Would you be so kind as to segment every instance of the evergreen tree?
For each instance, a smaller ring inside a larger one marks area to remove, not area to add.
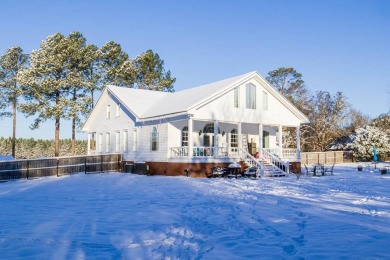
[[[20,86],[17,80],[17,76],[20,70],[26,67],[28,63],[28,55],[23,53],[23,50],[19,47],[13,47],[8,49],[4,55],[0,57],[0,116],[13,116],[12,146],[12,156],[15,157],[16,139],[16,114],[18,107],[18,99],[21,94]],[[12,106],[12,112],[4,111],[8,106]]]
[[[81,117],[87,114],[90,108],[91,98],[87,92],[91,91],[90,83],[87,77],[85,77],[85,72],[89,67],[90,63],[89,50],[86,46],[86,39],[80,32],[73,32],[68,36],[69,46],[69,62],[67,75],[69,84],[70,93],[69,100],[70,108],[67,117],[71,118],[72,124],[71,150],[73,155],[75,154],[76,128],[80,123]]]
[[[55,139],[54,152],[55,156],[59,156],[60,152],[60,120],[66,117],[69,113],[69,86],[72,85],[72,80],[68,74],[70,50],[68,38],[59,33],[50,36],[43,42],[38,50],[32,52],[31,57],[31,63],[29,68],[21,71],[18,76],[21,85],[24,86],[24,95],[26,103],[21,105],[21,111],[27,114],[27,116],[37,116],[31,127],[33,129],[39,128],[41,122],[51,119],[55,119]]]
[[[86,61],[84,68],[84,76],[86,80],[85,87],[90,93],[91,100],[90,101],[90,109],[94,108],[94,94],[96,91],[100,91],[104,88],[103,75],[102,53],[98,47],[92,44],[88,44],[85,48],[85,55]]]
[[[136,78],[134,84],[135,88],[143,89],[147,89],[168,92],[174,92],[174,87],[173,85],[176,79],[171,77],[171,73],[168,69],[167,73],[164,68],[164,60],[160,59],[159,55],[151,50],[146,51],[137,57],[133,60],[133,67],[136,74]]]
[[[309,109],[308,104],[308,92],[305,85],[302,79],[302,74],[298,73],[294,68],[288,67],[282,67],[275,70],[268,72],[267,81],[279,92],[285,97],[302,112],[306,115]],[[283,127],[283,136],[282,147],[287,148],[296,147],[296,129],[288,127]],[[302,138],[301,146],[305,144],[305,140]]]
[[[129,60],[128,54],[122,50],[121,45],[111,41],[106,43],[106,44],[102,46],[101,51],[102,65],[104,69],[104,74],[103,78],[105,84],[111,84],[119,86],[130,86],[129,82],[123,80],[124,76],[119,76],[123,71],[121,71],[121,67],[124,62]]]
[[[269,83],[284,96],[293,104],[304,113],[306,112],[307,108],[305,105],[308,100],[308,95],[307,97],[308,92],[306,88],[302,79],[302,74],[297,72],[294,68],[288,67],[282,67],[275,70],[268,72],[268,77],[266,78]]]

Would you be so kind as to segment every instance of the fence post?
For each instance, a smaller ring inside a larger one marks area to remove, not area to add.
[[[31,161],[27,160],[27,168],[26,179],[29,179],[29,162]]]
[[[120,154],[117,155],[118,161],[117,159],[118,163],[118,173],[120,170]]]
[[[103,155],[101,155],[101,173],[103,173]]]
[[[85,155],[84,165],[85,169],[84,167],[85,175],[87,172],[87,158]]]
[[[56,170],[56,174],[58,178],[59,176],[59,160],[57,157],[57,163],[56,163],[57,165]]]

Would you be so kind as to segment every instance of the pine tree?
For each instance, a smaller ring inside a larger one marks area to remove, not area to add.
[[[143,89],[147,89],[168,92],[174,92],[174,87],[173,85],[176,79],[171,77],[171,72],[164,69],[164,60],[160,59],[159,55],[151,50],[147,50],[147,51],[138,56],[132,61],[133,65],[136,75],[136,79],[134,85],[135,88]]]
[[[69,62],[67,75],[68,79],[70,92],[69,103],[70,108],[67,117],[71,118],[72,122],[71,152],[73,156],[75,154],[76,128],[80,123],[81,117],[87,114],[90,108],[91,98],[88,94],[90,90],[88,79],[85,75],[85,70],[87,70],[90,63],[89,51],[86,47],[86,39],[80,32],[73,32],[68,36],[69,46]]]
[[[105,84],[111,84],[119,86],[130,86],[130,83],[124,80],[124,75],[120,76],[118,75],[123,74],[124,70],[120,71],[121,67],[124,62],[129,60],[128,54],[122,50],[120,44],[111,41],[103,45],[101,49],[102,64],[104,69],[104,74],[103,78]]]
[[[60,119],[65,118],[69,111],[69,87],[72,83],[67,75],[69,64],[69,41],[64,35],[57,33],[50,36],[43,42],[38,50],[32,52],[31,57],[31,63],[29,68],[21,71],[18,76],[20,83],[24,88],[24,95],[26,103],[21,105],[21,111],[27,114],[27,116],[37,116],[31,127],[33,129],[39,128],[41,122],[51,119],[55,119],[55,139],[54,152],[55,156],[59,156],[60,152]]]
[[[21,95],[21,91],[20,86],[17,80],[17,76],[20,70],[26,67],[28,63],[28,55],[23,53],[23,50],[19,47],[13,47],[8,49],[4,55],[0,57],[0,112],[0,116],[13,116],[12,146],[12,156],[15,157],[16,141],[16,114],[18,107],[18,99]],[[3,111],[9,106],[13,107],[12,108],[12,112]]]

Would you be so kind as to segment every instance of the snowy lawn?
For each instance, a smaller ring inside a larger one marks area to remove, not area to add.
[[[90,175],[78,174],[59,178],[51,177],[32,180],[19,180],[0,183],[0,259],[222,259],[386,259],[390,259],[390,174],[382,175],[377,172],[357,172],[355,164],[335,165],[335,176],[313,177],[262,178],[257,180],[237,179],[198,179],[182,177],[144,176],[120,173],[94,174]]]

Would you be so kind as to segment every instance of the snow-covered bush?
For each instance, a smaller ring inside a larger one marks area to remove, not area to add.
[[[374,126],[366,125],[365,126],[357,129],[355,131],[350,137],[352,142],[351,149],[354,153],[355,158],[359,160],[365,161],[369,161],[373,160],[373,150],[375,146],[377,154],[380,160],[386,158],[390,151],[389,136],[383,131],[379,128]]]

